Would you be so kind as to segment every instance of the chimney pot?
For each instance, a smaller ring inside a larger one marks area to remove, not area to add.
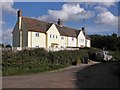
[[[22,17],[22,10],[18,10],[18,17]]]
[[[82,27],[82,30],[85,30],[85,27]]]
[[[62,23],[60,19],[58,19],[57,24],[62,26]]]

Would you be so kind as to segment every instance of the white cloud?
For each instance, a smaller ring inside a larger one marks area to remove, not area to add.
[[[65,4],[63,5],[61,10],[48,10],[48,15],[45,15],[38,17],[38,19],[46,21],[55,21],[59,18],[64,22],[69,21],[73,20],[71,21],[76,21],[80,20],[84,18],[85,19],[87,19],[95,15],[94,14],[94,13],[90,11],[86,11],[83,7],[82,9],[79,4]]]
[[[101,12],[105,12],[109,10],[105,7],[99,6],[97,6],[95,7],[96,11],[97,11],[101,13]]]
[[[95,24],[94,27],[89,26],[88,25],[86,29],[89,35],[90,34],[109,34],[114,33],[112,32],[118,33],[118,29],[114,27],[110,27],[107,25],[99,25]]]
[[[12,0],[4,0],[4,2],[0,3],[0,4],[2,7],[1,6],[2,10],[3,11],[4,11],[8,13],[15,14],[16,14],[17,9],[16,9],[12,6],[14,5],[14,1]]]
[[[8,43],[6,44],[11,43],[12,37],[12,30],[14,29],[10,28],[8,29],[3,31],[2,29],[2,35],[1,33],[2,37],[1,35],[2,38],[2,42],[4,43]]]
[[[103,0],[105,1],[97,2],[85,2],[86,6],[91,6],[91,7],[96,5],[99,6],[106,7],[110,7],[115,5],[116,0],[111,0],[107,1],[109,0]]]
[[[99,4],[107,7],[111,7],[111,6],[115,5],[115,0],[110,0],[110,2],[99,2]]]
[[[7,24],[3,19],[2,17],[4,17],[4,15],[2,15],[2,12],[4,12],[15,15],[16,17],[16,11],[18,10],[13,7],[14,3],[14,1],[12,0],[5,0],[1,2],[0,3],[0,8],[1,12],[0,16],[0,26],[2,27],[4,24]],[[1,32],[0,37],[0,42],[6,44],[10,43],[8,44],[10,44],[12,39],[12,30],[14,29],[10,28],[8,29],[3,31],[3,29],[4,28],[1,28],[2,30],[0,30],[0,34]]]
[[[107,8],[101,7],[96,7],[96,10],[100,11],[99,12],[99,13],[96,20],[95,21],[96,23],[100,23],[110,25],[116,27],[118,27],[118,16],[113,15],[110,11],[107,10]]]
[[[5,24],[5,20],[4,22],[1,18],[0,21],[0,26],[4,24]]]

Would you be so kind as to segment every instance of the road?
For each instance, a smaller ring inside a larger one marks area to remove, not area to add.
[[[37,74],[24,75],[20,76],[15,76],[3,77],[3,88],[119,88],[119,80],[118,71],[119,73],[118,67],[118,63],[116,62],[101,63],[95,62],[89,62],[89,64],[83,64],[75,66],[72,66],[64,69],[48,72],[41,73]]]

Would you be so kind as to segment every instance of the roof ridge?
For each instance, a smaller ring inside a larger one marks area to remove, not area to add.
[[[26,18],[34,20],[45,23],[47,23],[52,24],[49,22],[45,21],[34,18],[30,17],[32,18],[25,16],[23,16],[21,17]]]
[[[80,31],[80,29],[77,29],[73,27],[69,27],[64,25],[62,25],[62,27],[64,27],[72,29],[75,31],[77,30]],[[60,25],[56,24],[54,25],[56,25],[60,27],[61,27]]]
[[[53,24],[54,24],[60,27],[58,24],[50,22],[39,20],[35,18],[31,18],[26,16],[23,16],[23,18],[33,19],[34,20],[46,23]],[[80,32],[80,29],[77,29],[73,27],[69,27],[64,25],[61,26],[64,27],[69,28],[75,30],[79,30]]]

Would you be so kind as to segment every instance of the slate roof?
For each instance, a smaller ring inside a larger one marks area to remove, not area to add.
[[[29,31],[36,31],[37,32],[46,33],[49,28],[50,28],[53,23],[49,23],[49,22],[42,21],[35,19],[26,17],[22,17],[22,21],[27,27]],[[55,24],[55,25],[58,30],[60,34],[60,35],[65,36],[72,37],[76,37],[80,34],[79,33],[81,30],[76,29],[64,26],[61,26],[57,24]],[[85,36],[85,32],[83,32],[84,34]],[[88,37],[87,34],[86,36]]]

